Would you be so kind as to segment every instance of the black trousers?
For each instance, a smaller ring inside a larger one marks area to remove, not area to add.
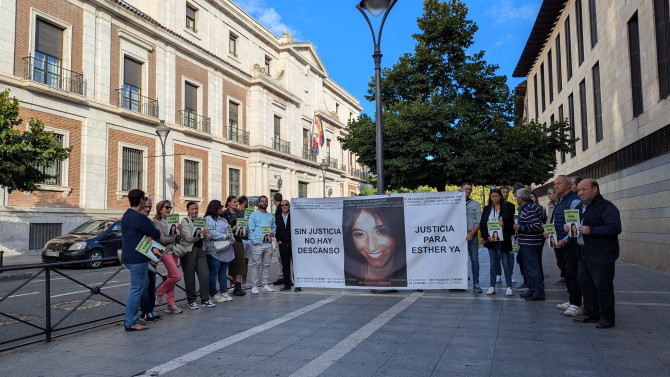
[[[557,265],[560,271],[560,277],[565,279],[566,275],[565,268],[565,259],[563,253],[564,249],[554,248],[554,249],[556,260]]]
[[[579,260],[579,281],[584,297],[584,313],[588,316],[600,320],[615,323],[615,302],[613,282],[615,271],[615,262],[601,263],[590,263],[584,260]]]
[[[566,246],[561,249],[565,260],[565,268],[566,274],[565,278],[569,296],[569,301],[571,305],[580,306],[582,305],[582,290],[581,290],[578,276],[579,270],[579,259],[576,242],[569,242]]]
[[[279,249],[280,257],[283,271],[284,287],[290,287],[292,278],[291,270],[292,256],[291,243],[282,242],[282,244],[279,244]]]

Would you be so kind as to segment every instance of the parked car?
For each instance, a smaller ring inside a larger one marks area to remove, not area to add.
[[[117,251],[121,246],[121,220],[106,219],[104,220],[91,220],[77,227],[67,234],[49,240],[45,245],[41,253],[43,262],[59,262],[80,260],[99,259],[108,257],[117,256]],[[89,268],[99,268],[103,263],[99,261],[92,261],[84,264]]]

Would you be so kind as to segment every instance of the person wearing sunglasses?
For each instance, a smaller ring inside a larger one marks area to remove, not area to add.
[[[157,203],[156,208],[156,214],[153,219],[154,225],[161,231],[160,243],[165,246],[166,250],[162,255],[161,259],[167,270],[167,279],[161,284],[156,293],[155,305],[160,306],[164,304],[164,297],[167,297],[167,313],[178,314],[184,311],[176,305],[174,294],[176,284],[181,280],[181,275],[178,267],[178,258],[174,253],[173,249],[175,243],[179,242],[182,234],[168,235],[166,231],[166,216],[171,213],[172,208],[170,200],[164,200]],[[181,230],[181,223],[176,228]]]

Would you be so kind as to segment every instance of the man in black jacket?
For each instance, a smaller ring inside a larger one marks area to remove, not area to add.
[[[282,213],[276,216],[276,238],[279,248],[281,262],[284,273],[283,286],[280,290],[281,291],[291,290],[291,268],[292,256],[290,214],[290,204],[288,200],[282,200],[280,206]],[[296,287],[296,291],[300,291],[300,288]]]
[[[579,282],[583,295],[584,315],[573,319],[577,323],[597,323],[596,328],[609,328],[615,326],[615,304],[613,282],[615,270],[615,263],[619,255],[618,235],[621,231],[620,213],[616,206],[602,197],[599,192],[599,185],[594,179],[585,179],[578,184],[578,193],[582,203],[576,208],[580,210],[581,225],[578,229],[580,235],[577,240],[579,252]]]

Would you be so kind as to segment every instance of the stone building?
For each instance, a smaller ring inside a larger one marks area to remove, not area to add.
[[[578,140],[574,152],[557,155],[558,163],[556,174],[578,175],[597,179],[604,196],[615,203],[621,212],[623,232],[620,236],[621,259],[663,270],[670,270],[670,160],[670,21],[667,0],[639,0],[617,1],[589,0],[544,0],[528,40],[514,72],[514,77],[526,77],[526,81],[516,88],[524,104],[517,103],[517,116],[548,123],[566,118],[571,126],[565,131]],[[552,182],[546,182],[536,189],[542,197]]]
[[[156,131],[162,119],[170,130],[166,144],[166,197],[172,200],[177,213],[185,214],[185,203],[190,200],[201,202],[201,209],[210,199],[224,199],[229,195],[269,195],[281,191],[287,198],[323,196],[323,178],[319,165],[324,159],[328,166],[325,175],[328,196],[348,196],[358,192],[367,174],[354,155],[342,149],[337,137],[344,135],[346,122],[361,112],[360,102],[331,79],[311,43],[294,41],[288,33],[279,38],[230,0],[1,0],[0,5],[0,90],[8,89],[20,102],[24,130],[28,119],[36,117],[57,134],[64,145],[74,147],[68,161],[43,168],[56,175],[34,192],[0,191],[0,248],[11,253],[40,249],[45,240],[65,232],[91,218],[118,218],[127,207],[127,191],[141,187],[156,201],[164,198],[162,145]],[[315,115],[322,120],[326,143],[315,151],[311,146],[311,133]]]

